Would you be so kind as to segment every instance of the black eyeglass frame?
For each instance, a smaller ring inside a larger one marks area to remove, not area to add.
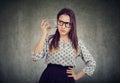
[[[63,26],[64,23],[65,25],[65,27],[70,28],[71,28],[71,23],[69,22],[65,22],[61,20],[58,19],[57,24],[61,26]]]

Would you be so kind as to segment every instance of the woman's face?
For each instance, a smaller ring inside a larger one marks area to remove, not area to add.
[[[64,14],[62,15],[60,15],[58,20],[58,24],[57,27],[58,25],[58,30],[61,36],[68,36],[68,32],[69,33],[71,29],[70,22],[70,17],[68,15]]]

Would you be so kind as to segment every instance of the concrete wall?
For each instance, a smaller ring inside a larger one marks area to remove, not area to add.
[[[120,77],[120,71],[119,73],[120,65],[119,67],[120,43],[120,22],[120,11],[119,2],[116,1],[118,0],[22,0],[16,1],[8,0],[1,0],[0,3],[0,83],[37,83],[39,79],[41,74],[46,66],[46,64],[44,64],[44,60],[41,60],[35,63],[32,61],[31,56],[31,52],[32,52],[35,45],[38,41],[39,40],[41,35],[40,22],[42,18],[56,18],[56,14],[57,14],[59,10],[65,7],[70,8],[74,11],[76,15],[77,23],[78,37],[82,39],[87,48],[88,48],[95,59],[97,63],[97,66],[94,74],[92,78],[90,78],[86,76],[75,82],[78,83],[107,83],[118,82]],[[84,65],[84,64],[80,58],[79,57],[76,61],[77,65],[75,70],[76,72],[80,70],[81,70]],[[51,33],[54,33],[54,29],[52,29]]]

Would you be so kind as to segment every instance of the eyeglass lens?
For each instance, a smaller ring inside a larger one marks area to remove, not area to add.
[[[58,25],[63,26],[64,23],[66,28],[67,27],[70,28],[71,26],[72,25],[68,22],[65,22],[61,20],[58,20]]]

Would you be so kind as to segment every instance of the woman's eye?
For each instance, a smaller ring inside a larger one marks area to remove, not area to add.
[[[60,23],[63,23],[61,20]]]
[[[66,23],[66,25],[70,25],[70,23]]]
[[[62,23],[64,22],[60,21],[61,24],[64,24]]]

